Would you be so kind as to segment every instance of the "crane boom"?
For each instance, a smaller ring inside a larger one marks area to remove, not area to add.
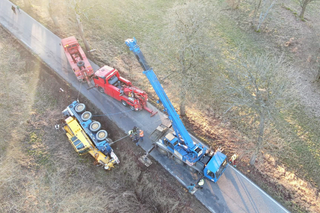
[[[163,105],[165,110],[168,114],[170,120],[171,120],[173,128],[179,141],[179,143],[187,145],[187,152],[194,155],[193,158],[198,157],[205,152],[206,148],[204,146],[197,144],[193,141],[185,127],[182,122],[178,114],[175,110],[171,102],[165,92],[153,70],[148,64],[144,56],[139,47],[135,38],[131,39],[127,39],[125,42],[126,44],[135,55],[140,63],[144,70],[143,72],[146,76],[150,82],[159,98]]]
[[[182,122],[178,114],[175,110],[159,81],[152,68],[148,64],[144,56],[139,47],[135,38],[125,40],[126,44],[135,55],[144,70],[143,72],[146,76],[158,96],[164,107],[164,109],[167,113],[172,125],[175,135],[171,133],[166,134],[163,139],[156,142],[153,144],[166,152],[171,153],[176,158],[187,164],[192,170],[196,170],[205,177],[214,182],[217,182],[227,167],[227,156],[219,149],[214,153],[201,144],[194,142]],[[141,162],[148,166],[151,161],[147,157],[154,147],[153,147],[141,158]]]

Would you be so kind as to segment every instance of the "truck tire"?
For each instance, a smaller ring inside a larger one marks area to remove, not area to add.
[[[89,127],[90,131],[95,132],[97,132],[101,127],[101,126],[100,122],[96,121],[93,121],[90,125]]]
[[[163,149],[158,146],[157,147],[158,150],[161,154],[166,155],[169,153],[167,151]]]
[[[190,172],[195,173],[198,171],[192,167],[191,167],[187,165]]]
[[[174,157],[175,162],[181,165],[185,164],[184,163],[182,160],[176,157]]]
[[[90,111],[84,111],[86,112],[82,113],[81,118],[83,121],[88,121],[90,118],[91,120],[92,114]]]
[[[86,108],[85,104],[81,103],[77,104],[75,107],[75,111],[78,113],[82,113]]]
[[[102,87],[98,87],[98,91],[104,94],[105,94],[104,89]]]
[[[131,106],[130,104],[130,108],[132,111],[136,111],[135,110],[134,106]]]
[[[127,107],[128,106],[127,102],[126,102],[123,100],[121,100],[122,105]]]
[[[99,130],[96,135],[96,137],[98,141],[102,141],[106,139],[108,135],[107,131],[105,130]]]
[[[79,61],[78,60],[77,65],[79,68],[79,69],[85,65],[85,62],[83,61]]]

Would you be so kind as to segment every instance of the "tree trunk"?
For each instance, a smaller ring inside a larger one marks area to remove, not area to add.
[[[186,116],[186,108],[185,104],[186,100],[186,92],[185,88],[181,88],[180,95],[180,116]]]
[[[262,148],[263,142],[264,129],[265,125],[263,124],[265,124],[265,120],[263,112],[261,112],[260,116],[259,133],[257,143],[255,150],[255,151],[252,156],[250,160],[250,165],[254,165],[255,163],[255,161],[260,150]]]
[[[52,4],[53,6],[52,0],[49,0],[48,5],[48,11],[51,18],[55,26],[56,27],[60,26],[59,25],[57,20],[55,16],[54,15],[53,9],[52,8]]]
[[[261,24],[263,23],[266,17],[273,6],[275,2],[276,1],[273,1],[265,13],[263,14],[262,10],[259,17],[258,25],[256,31],[259,31],[260,29]]]
[[[302,5],[302,9],[300,15],[299,16],[302,20],[304,18],[304,14],[307,6],[310,2],[310,0],[304,0],[303,4]]]
[[[90,51],[90,47],[84,36],[83,26],[82,24],[80,15],[76,13],[76,18],[78,26],[80,36],[82,39],[84,43],[85,47],[87,53],[91,53],[88,51]]]
[[[254,17],[252,18],[256,18],[255,17],[258,12],[258,11],[260,8],[262,0],[258,0],[258,5],[257,3],[255,9],[254,13]]]
[[[182,66],[181,71],[182,81],[180,91],[180,116],[186,116],[186,109],[185,105],[186,99],[186,70],[185,66],[184,51],[182,51],[180,55],[180,62]]]

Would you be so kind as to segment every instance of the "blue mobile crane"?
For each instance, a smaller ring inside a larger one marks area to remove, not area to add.
[[[215,152],[209,149],[205,146],[199,143],[193,141],[165,92],[152,68],[148,64],[144,56],[139,47],[135,38],[131,39],[127,39],[125,42],[129,49],[133,52],[144,70],[143,72],[146,76],[153,87],[160,100],[164,107],[164,111],[167,112],[169,118],[172,124],[173,132],[170,132],[158,141],[154,143],[154,145],[147,153],[144,158],[156,147],[163,151],[170,153],[178,159],[187,164],[192,170],[196,170],[205,177],[214,182],[216,182],[220,178],[227,166],[227,156],[219,149]]]

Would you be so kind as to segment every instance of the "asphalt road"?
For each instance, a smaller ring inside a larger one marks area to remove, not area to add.
[[[51,68],[55,71],[71,85],[77,89],[92,102],[107,116],[111,119],[125,132],[136,126],[144,130],[145,134],[145,140],[141,144],[142,148],[146,150],[150,148],[152,142],[147,138],[160,123],[169,121],[164,114],[160,112],[155,116],[151,118],[149,113],[145,111],[135,112],[121,105],[121,103],[105,95],[100,93],[95,89],[87,90],[85,85],[79,84],[70,67],[64,54],[63,49],[60,45],[61,39],[54,34],[21,10],[14,13],[12,9],[13,4],[7,0],[0,0],[0,21],[1,25],[14,35],[18,39],[33,53],[39,57]],[[225,172],[216,184],[206,180],[203,190],[198,190],[194,195],[198,199],[212,212],[274,212],[279,213],[288,211],[233,167],[229,165]],[[187,186],[198,178],[195,174],[191,173],[187,168],[176,163],[167,157],[162,155],[157,151],[153,151],[151,155],[156,160],[185,186]],[[99,68],[92,63],[95,70]],[[153,106],[149,105],[150,108],[156,110]],[[121,150],[115,150],[116,153]]]

